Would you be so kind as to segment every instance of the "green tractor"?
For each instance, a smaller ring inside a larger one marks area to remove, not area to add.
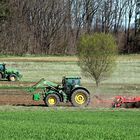
[[[66,103],[67,102],[71,102],[73,106],[78,107],[84,107],[88,105],[90,101],[90,95],[89,91],[85,88],[81,86],[80,77],[63,77],[61,85],[48,81],[47,81],[44,79],[42,79],[37,83],[28,89],[28,93],[29,92],[33,93],[33,100],[38,101],[41,99],[43,99],[44,103],[49,107],[53,107],[57,106],[60,102]],[[38,89],[42,89],[41,92],[35,93],[34,93],[34,92],[38,90]],[[42,94],[42,98],[41,97]]]
[[[16,81],[20,78],[23,76],[19,73],[19,71],[12,69],[8,69],[6,68],[6,64],[0,64],[0,80],[5,79],[9,80],[10,81]]]

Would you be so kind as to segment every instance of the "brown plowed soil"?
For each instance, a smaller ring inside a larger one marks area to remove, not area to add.
[[[8,90],[10,89],[7,90],[3,89],[1,90],[0,91],[0,105],[36,105],[45,104],[43,103],[45,102],[41,101],[36,102],[32,100],[32,95],[25,92],[26,91],[12,89]]]
[[[36,102],[32,100],[32,94],[29,93],[24,90],[20,89],[0,89],[0,105],[37,105],[44,104],[44,102],[42,101]],[[18,82],[20,81],[16,82],[2,81],[0,81],[0,86],[5,86],[9,87],[7,86],[14,87],[27,87],[31,86],[35,84],[35,82]]]
[[[112,105],[113,97],[108,95],[101,95],[97,96],[99,95],[94,95],[91,99],[90,106],[96,108],[108,108],[112,107]]]
[[[21,89],[0,89],[0,105],[14,105],[19,106],[17,105],[22,106],[38,106],[36,105],[41,106],[39,105],[44,106],[44,104],[43,100],[37,101],[33,101],[32,98],[32,94],[28,93],[25,91]],[[100,108],[104,107],[105,108],[111,107],[112,97],[102,96],[104,95],[100,96],[102,95],[98,96],[95,96],[91,97],[90,105],[91,107]],[[70,104],[65,104],[66,106],[70,106]]]
[[[44,104],[43,100],[37,101],[33,101],[32,98],[32,94],[27,92],[26,90],[20,89],[14,89],[10,88],[12,89],[0,89],[0,105],[14,105],[31,106],[35,106],[39,105],[44,106]],[[97,108],[110,108],[113,100],[113,96],[111,95],[106,94],[104,95],[93,95],[91,98],[90,103],[90,107]],[[21,87],[27,87],[31,86],[35,84],[34,82],[15,82],[1,81],[0,84],[0,86]],[[64,106],[71,106],[70,102],[69,104],[61,104]]]

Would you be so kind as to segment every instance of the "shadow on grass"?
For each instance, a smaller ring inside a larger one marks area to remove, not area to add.
[[[36,104],[38,105],[34,104],[16,104],[12,106],[17,106],[21,107],[19,106],[24,107],[49,107],[44,104]],[[55,106],[58,107],[72,107],[72,105],[68,103],[64,104],[66,103],[62,103],[62,104]]]
[[[47,107],[45,104],[41,104],[37,105],[33,104],[28,105],[26,104],[17,104],[12,106],[17,106],[30,107]]]
[[[9,80],[5,79],[0,79],[0,83],[2,81],[8,81],[11,82]]]

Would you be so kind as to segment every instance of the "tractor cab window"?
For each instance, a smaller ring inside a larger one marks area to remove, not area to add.
[[[4,67],[1,63],[0,67],[0,71],[4,71]]]

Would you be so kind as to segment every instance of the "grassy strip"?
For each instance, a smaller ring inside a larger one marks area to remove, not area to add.
[[[23,74],[22,81],[26,81],[35,82],[39,81],[41,78],[45,78],[46,80],[53,81],[60,83],[60,80],[61,82],[63,76],[78,76],[82,77],[82,83],[95,83],[93,79],[85,77],[82,75],[80,67],[77,64],[77,62],[42,62],[38,63],[34,62],[10,62],[7,64],[7,68],[12,67],[17,69]],[[111,77],[104,81],[104,83],[108,83],[115,84],[119,83],[134,84],[139,84],[140,82],[140,60],[138,63],[137,61],[131,62],[127,61],[129,62],[118,62],[113,74],[112,73]]]
[[[24,60],[24,58],[32,60],[32,58],[41,61],[40,63],[32,62],[21,62],[6,62],[7,64],[7,68],[13,67],[14,68],[19,70],[23,75],[23,77],[21,83],[16,85],[16,86],[11,83],[7,85],[7,81],[1,81],[0,83],[1,89],[8,88],[12,87],[13,88],[28,86],[30,82],[36,82],[40,80],[41,78],[45,78],[46,80],[55,82],[56,83],[61,83],[63,75],[64,76],[77,76],[82,77],[82,81],[83,85],[87,87],[91,92],[91,93],[95,93],[95,82],[93,79],[85,77],[82,75],[80,67],[78,66],[76,61],[74,60],[76,57],[67,56],[61,57],[56,57],[51,57],[18,57],[15,59],[19,60],[23,58]],[[129,94],[139,94],[140,92],[139,83],[140,85],[140,55],[128,55],[124,56],[120,56],[117,62],[117,66],[115,69],[113,74],[107,80],[103,81],[101,86],[100,87],[99,93],[109,93],[116,94],[116,93],[120,94],[124,93]],[[3,59],[7,60],[7,57]],[[45,62],[42,62],[44,58]],[[14,61],[14,56],[12,61]],[[56,60],[59,62],[54,62]],[[54,61],[52,62],[48,62],[50,61]],[[1,62],[1,57],[0,60]]]
[[[75,57],[68,56],[60,57],[62,56],[58,57],[54,56],[56,57],[50,56],[52,57],[9,57],[7,58],[3,57],[5,58],[0,58],[1,63],[2,62],[6,61],[7,62],[74,62],[78,61],[77,57],[73,56]]]
[[[140,138],[140,129],[139,124],[140,126],[139,118],[140,116],[139,111],[113,110],[95,110],[82,109],[84,110],[78,109],[69,109],[70,111],[55,108],[53,109],[44,108],[41,110],[32,109],[20,111],[21,110],[15,111],[10,111],[10,107],[9,110],[1,111],[0,114],[0,122],[1,126],[0,129],[1,136],[0,134],[0,139],[8,140],[12,139],[16,140],[32,140],[30,139],[39,140],[59,140],[63,139],[68,140],[108,140],[106,139],[115,140],[134,140],[132,139],[139,140]]]
[[[0,61],[3,62],[77,62],[78,60],[79,59],[75,56],[41,56],[37,55],[21,56],[9,56],[1,55],[0,57]],[[119,55],[118,57],[118,61],[131,61],[138,60],[139,62],[140,58],[140,54],[133,54],[131,55]]]
[[[25,90],[29,87],[25,87],[21,86],[23,87],[19,86],[0,86],[0,89],[12,89],[10,90],[15,89],[22,89],[20,90],[25,89]]]

